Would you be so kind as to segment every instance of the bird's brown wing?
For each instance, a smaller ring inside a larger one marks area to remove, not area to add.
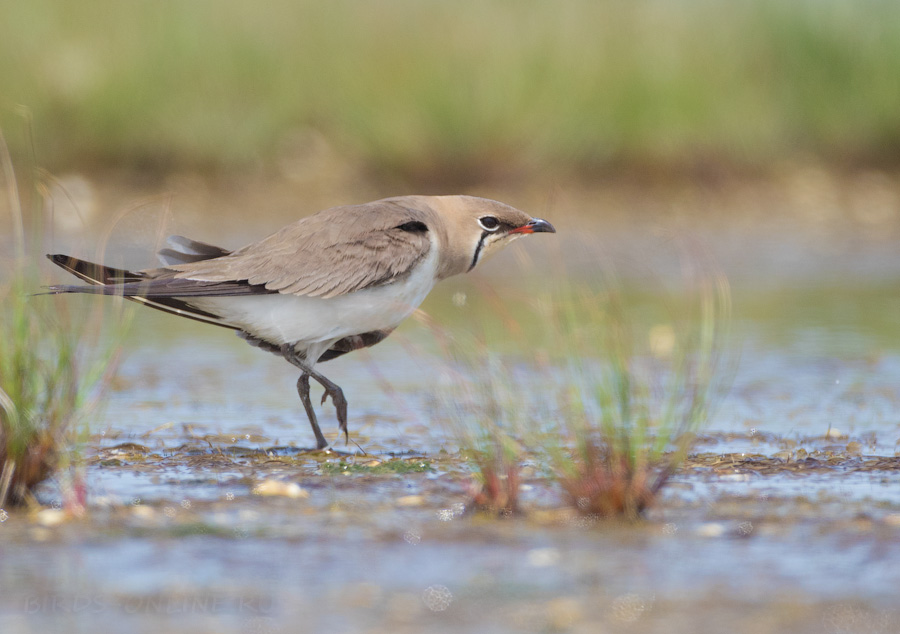
[[[178,280],[219,283],[243,282],[253,286],[261,286],[271,292],[327,298],[393,282],[409,274],[412,268],[425,257],[431,247],[426,212],[405,207],[397,202],[379,201],[360,205],[331,208],[300,220],[264,239],[221,257],[167,267]]]

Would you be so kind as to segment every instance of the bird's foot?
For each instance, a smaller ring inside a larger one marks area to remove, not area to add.
[[[346,442],[350,441],[347,422],[347,411],[348,405],[341,388],[335,385],[326,387],[321,400],[321,404],[325,404],[326,400],[330,396],[337,411],[337,416],[339,424],[339,429],[344,432]]]

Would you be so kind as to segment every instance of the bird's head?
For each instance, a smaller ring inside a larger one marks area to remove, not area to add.
[[[438,276],[442,278],[469,271],[482,261],[519,237],[529,234],[544,232],[555,233],[555,229],[550,223],[498,201],[471,196],[456,195],[452,196],[415,197],[436,212],[439,219],[438,238],[440,242],[441,254]]]

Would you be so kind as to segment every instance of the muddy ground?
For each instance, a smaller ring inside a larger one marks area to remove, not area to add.
[[[518,300],[534,285],[554,284],[561,272],[542,258],[563,259],[572,278],[590,278],[610,257],[635,285],[666,276],[668,235],[686,235],[714,254],[732,283],[734,375],[691,455],[641,523],[598,521],[571,511],[539,462],[526,462],[520,518],[465,513],[472,473],[447,428],[437,424],[433,409],[445,362],[428,345],[429,330],[413,320],[373,350],[325,365],[350,399],[352,444],[336,443],[337,453],[308,453],[311,436],[294,392],[295,375],[282,361],[252,349],[229,334],[147,312],[136,314],[119,375],[93,420],[85,449],[87,508],[81,517],[66,512],[58,483],[49,483],[39,494],[40,507],[0,514],[0,627],[1,631],[346,632],[900,632],[900,351],[896,288],[900,277],[900,191],[890,174],[830,176],[817,168],[797,168],[782,179],[744,183],[598,187],[509,187],[477,192],[532,209],[558,226],[556,241],[522,241],[471,277],[449,281],[423,307],[452,331],[493,314],[459,298],[476,297],[485,284]],[[289,183],[223,187],[185,178],[172,185],[174,199],[140,199],[160,186],[115,189],[86,179],[99,209],[139,199],[146,203],[111,235],[107,250],[146,267],[157,234],[156,219],[171,210],[173,231],[235,247],[281,226],[298,194]],[[91,232],[60,227],[60,247],[90,255]],[[261,198],[273,211],[264,223],[247,220],[246,204]],[[323,430],[337,441],[331,404],[320,409]],[[340,201],[326,190],[305,202],[312,209]]]

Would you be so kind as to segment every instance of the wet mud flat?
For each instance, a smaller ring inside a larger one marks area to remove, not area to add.
[[[5,632],[65,630],[268,632],[329,631],[644,632],[899,632],[900,544],[900,457],[866,454],[867,438],[786,439],[769,434],[708,433],[643,522],[631,524],[582,516],[564,505],[550,481],[533,467],[525,466],[522,494],[526,514],[511,519],[465,511],[472,474],[460,456],[452,453],[406,455],[318,452],[254,443],[254,438],[194,437],[173,430],[149,444],[107,437],[93,439],[88,464],[89,504],[84,516],[67,518],[51,485],[42,493],[43,511],[9,513],[1,524],[0,621]]]
[[[566,262],[572,277],[596,275],[598,255],[619,252],[620,273],[676,270],[655,229],[672,227],[710,246],[733,285],[736,342],[741,358],[730,389],[691,455],[642,523],[624,524],[585,517],[568,508],[537,460],[524,465],[523,516],[510,518],[465,513],[473,475],[434,418],[426,392],[440,383],[444,362],[422,353],[423,328],[406,324],[381,346],[326,366],[351,400],[351,438],[345,454],[311,454],[300,449],[311,438],[295,394],[296,377],[282,361],[259,353],[230,335],[144,311],[135,315],[135,336],[85,452],[88,505],[82,517],[68,517],[53,484],[40,493],[41,511],[7,513],[0,524],[0,631],[335,632],[900,632],[900,493],[897,452],[900,435],[900,350],[897,334],[900,223],[892,188],[873,203],[871,188],[850,188],[862,197],[844,214],[838,187],[820,193],[815,172],[790,176],[786,186],[668,192],[562,190],[547,217],[558,223],[559,244],[502,255],[465,280],[447,280],[423,307],[460,331],[479,318],[496,319],[490,307],[478,308],[476,287],[490,279],[493,288],[511,289],[528,263],[527,291],[548,283],[547,259]],[[248,189],[243,198],[180,201],[179,208],[212,225],[202,232],[183,227],[171,231],[235,247],[246,241],[246,209],[259,206],[260,192]],[[536,210],[546,207],[545,190],[537,186],[529,202],[517,190],[476,192]],[[285,214],[296,217],[297,191],[277,199]],[[330,404],[320,417],[326,434],[334,432]],[[112,245],[129,254],[139,250],[114,236]],[[307,211],[335,203],[329,195]]]
[[[424,386],[440,384],[441,363],[415,355],[415,332],[350,363],[336,360],[332,371],[353,400],[352,444],[339,442],[327,405],[322,424],[342,453],[310,453],[302,447],[311,439],[284,363],[189,323],[172,341],[149,340],[131,351],[84,452],[89,505],[81,518],[68,518],[53,484],[40,493],[41,511],[9,513],[0,525],[0,631],[9,632],[53,631],[366,632],[883,632],[900,632],[900,493],[897,455],[900,357],[881,330],[873,330],[847,350],[847,315],[840,324],[796,330],[769,341],[767,326],[749,334],[733,384],[687,461],[640,524],[621,524],[579,515],[567,507],[538,459],[524,463],[523,516],[510,518],[464,513],[472,484],[471,468],[458,454],[451,435],[436,422]],[[142,333],[165,332],[153,314],[137,325]],[[837,339],[844,347],[825,356],[821,344]],[[826,304],[851,305],[835,292]]]

